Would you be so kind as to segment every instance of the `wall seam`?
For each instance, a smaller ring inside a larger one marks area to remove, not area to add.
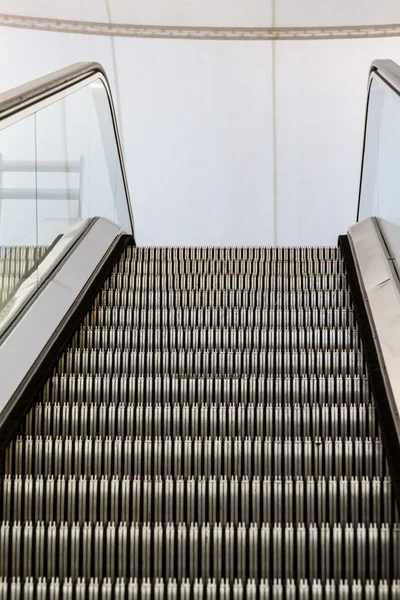
[[[119,131],[120,139],[122,150],[123,155],[125,155],[124,140],[123,126],[122,119],[122,113],[120,99],[120,92],[118,71],[116,55],[115,38],[114,36],[110,36],[111,51],[113,67],[114,75],[115,89],[114,100],[117,110],[117,115],[119,123]],[[109,2],[109,0],[105,0],[107,15],[109,21],[110,27],[112,24],[112,19],[111,8]]]
[[[272,176],[273,182],[273,245],[277,247],[278,241],[278,210],[277,187],[277,151],[276,102],[277,99],[276,94],[276,41],[272,41],[271,60],[272,108],[272,148],[273,158],[272,162],[273,170]],[[275,28],[276,24],[276,0],[271,0],[271,15],[272,27]]]

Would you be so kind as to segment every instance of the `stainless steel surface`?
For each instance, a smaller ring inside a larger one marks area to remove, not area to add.
[[[400,325],[399,314],[400,301],[399,258],[399,242],[395,241],[397,236],[400,240],[400,227],[392,225],[380,219],[371,218],[363,221],[351,227],[348,234],[351,245],[369,319],[373,332],[381,369],[391,409],[393,422],[398,436],[400,436]]]
[[[82,291],[91,279],[99,263],[108,250],[110,246],[121,233],[120,228],[108,221],[101,219],[97,219],[90,228],[47,284],[35,300],[26,310],[0,346],[0,379],[2,383],[0,390],[0,423],[7,417],[7,404],[23,381],[26,375],[45,348],[54,332],[58,328],[68,312],[73,309],[74,305]],[[66,236],[65,244],[68,246],[71,240]],[[42,268],[46,269],[48,266],[46,261]],[[52,257],[47,257],[51,264]]]
[[[305,600],[333,600],[337,598],[396,600],[400,597],[400,581],[362,582],[358,580],[351,582],[330,580],[323,584],[320,580],[309,581],[305,579],[296,583],[294,579],[285,580],[277,579],[269,580],[250,578],[245,581],[238,579],[233,582],[225,580],[218,582],[213,579],[207,580],[197,579],[193,584],[185,580],[180,582],[175,579],[165,580],[161,578],[152,579],[146,578],[142,580],[121,578],[114,584],[107,578],[102,581],[97,578],[92,578],[89,584],[83,581],[74,582],[71,578],[61,582],[59,577],[53,578],[51,582],[41,578],[37,580],[31,577],[23,578],[13,578],[13,598],[22,598],[32,600],[36,598],[55,600],[69,598],[90,599],[94,598],[140,600],[162,599],[173,600],[180,598],[184,600],[200,600],[204,598],[211,600],[236,598],[283,600],[283,598]],[[8,596],[8,584],[4,578],[0,578],[0,598],[5,600]]]
[[[400,94],[400,66],[392,60],[386,59],[379,59],[373,61],[370,68],[370,74],[375,73],[382,79],[385,81],[391,86],[393,90]]]
[[[127,180],[117,120],[110,87],[105,71],[100,64],[93,62],[80,62],[0,94],[0,131],[14,123],[36,112],[97,80],[101,81],[106,89],[113,125],[124,186],[125,195],[127,199],[132,231],[134,235],[134,221]]]
[[[10,328],[24,308],[28,303],[40,289],[39,283],[45,285],[48,279],[71,249],[85,233],[91,225],[91,220],[86,220],[84,222],[71,227],[66,234],[61,237],[56,244],[39,263],[35,262],[30,266],[35,268],[33,272],[21,282],[20,276],[17,281],[12,283],[20,286],[16,289],[12,288],[13,293],[6,305],[0,309],[0,319],[2,323],[2,334],[0,338],[0,345],[6,338]],[[12,255],[8,254],[4,262],[6,269]],[[14,248],[13,252],[18,254],[18,248]]]
[[[3,509],[4,521],[39,521],[45,523],[78,522],[83,524],[87,518],[91,522],[107,522],[109,513],[112,522],[163,522],[163,514],[169,523],[213,523],[254,524],[287,522],[325,524],[391,523],[399,519],[393,500],[391,479],[387,477],[315,477],[287,476],[282,478],[251,476],[192,477],[150,476],[87,476],[41,475],[24,475],[5,476],[4,485],[5,505]],[[176,506],[168,500],[172,497],[176,498]],[[205,502],[196,503],[196,498],[204,498]]]
[[[358,328],[339,249],[327,248],[127,248],[84,318],[6,451],[0,493],[0,597],[55,598],[255,598],[400,598],[400,538],[399,519]]]
[[[400,566],[397,562],[392,569],[388,558],[400,552],[400,536],[397,530],[385,524],[357,525],[273,524],[252,525],[179,523],[107,523],[97,522],[46,524],[40,522],[0,523],[0,538],[12,540],[13,556],[2,555],[1,574],[11,571],[11,577],[71,577],[74,582],[79,578],[89,580],[91,576],[115,580],[121,577],[166,579],[177,577],[178,581],[214,578],[217,583],[226,580],[233,583],[235,579],[245,580],[249,578],[311,580],[322,578],[322,582],[347,580],[351,582],[395,578],[400,578]],[[59,557],[59,562],[45,560],[44,551],[46,545]],[[36,555],[35,565],[30,561],[20,560],[22,555]],[[297,563],[293,560],[296,547]],[[105,546],[114,552],[104,552]],[[329,542],[320,544],[321,538]],[[274,561],[266,560],[272,555]],[[126,537],[127,543],[120,543]]]
[[[28,415],[29,423],[25,430],[25,434],[70,436],[74,437],[103,435],[112,436],[141,436],[143,430],[147,436],[164,437],[209,437],[213,439],[244,435],[250,438],[279,436],[285,438],[294,435],[300,437],[342,437],[354,439],[358,436],[376,438],[378,434],[374,406],[351,403],[340,405],[315,404],[263,403],[230,403],[221,407],[213,404],[193,402],[189,405],[178,401],[172,403],[167,401],[150,406],[146,403],[122,402],[99,403],[96,408],[86,402],[67,405],[46,403],[36,405]]]

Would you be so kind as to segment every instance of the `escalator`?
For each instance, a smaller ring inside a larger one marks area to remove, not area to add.
[[[2,247],[0,250],[0,306],[7,305],[8,301],[15,293],[16,289],[27,276],[33,268],[35,268],[46,252],[47,248],[32,246],[18,246],[14,247]]]
[[[0,498],[0,598],[169,598],[300,598],[400,598],[399,444],[394,363],[385,359],[388,346],[396,358],[396,320],[392,321],[392,345],[387,344],[381,321],[399,309],[386,302],[384,314],[375,311],[391,286],[397,286],[396,229],[374,218],[353,226],[336,247],[260,248],[138,247],[129,226],[112,226],[90,215],[69,237],[61,254],[54,245],[34,284],[14,307],[15,323],[7,314],[1,348],[15,348],[39,302],[48,307],[41,329],[50,331],[42,341],[31,338],[36,353],[22,377],[16,378],[0,418],[2,462]],[[69,306],[53,317],[52,310],[58,293],[68,295]],[[97,258],[86,265],[85,243]],[[381,278],[370,284],[369,264]],[[79,66],[79,76],[96,68]],[[85,271],[77,278],[70,263]],[[65,79],[75,82],[76,70]],[[370,253],[379,246],[382,255]]]

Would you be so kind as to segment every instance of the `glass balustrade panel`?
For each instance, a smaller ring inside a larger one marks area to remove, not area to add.
[[[78,230],[92,217],[104,217],[118,224],[128,233],[132,233],[130,211],[110,99],[102,79],[92,77],[90,81],[54,102],[49,101],[28,116],[7,126],[0,121],[0,333],[11,311],[16,311],[28,289],[32,291],[41,284],[41,272],[46,260],[57,255],[57,250],[66,247],[59,244],[64,234]]]

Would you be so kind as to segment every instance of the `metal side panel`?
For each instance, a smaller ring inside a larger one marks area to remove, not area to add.
[[[400,282],[397,269],[400,265],[400,254],[395,251],[393,240],[397,240],[400,248],[400,227],[392,225],[381,219],[369,218],[351,227],[348,233],[349,240],[352,250],[359,281],[370,323],[382,374],[390,406],[391,416],[399,440],[400,438]]]
[[[61,262],[56,270],[49,274],[48,280],[41,288],[38,294],[8,333],[0,348],[0,435],[4,437],[1,429],[13,408],[13,400],[28,376],[37,366],[41,356],[49,349],[50,343],[62,328],[67,318],[77,307],[85,291],[93,282],[102,264],[120,239],[127,236],[121,228],[108,220],[97,218]],[[0,439],[0,446],[4,440]]]
[[[0,341],[0,347],[12,328],[27,305],[37,294],[39,288],[43,286],[52,272],[56,270],[61,261],[78,242],[80,236],[84,237],[89,227],[91,227],[93,220],[88,219],[72,226],[71,226],[65,234],[58,237],[45,256],[36,266],[27,278],[22,281],[6,304],[0,311],[1,330]]]

